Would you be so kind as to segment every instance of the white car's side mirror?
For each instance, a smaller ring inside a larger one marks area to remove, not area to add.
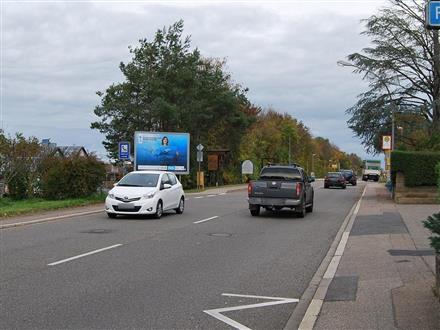
[[[163,183],[162,189],[170,189],[171,187],[171,185],[167,183],[165,183],[164,185]]]

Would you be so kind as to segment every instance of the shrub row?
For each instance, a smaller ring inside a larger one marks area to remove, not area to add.
[[[105,169],[103,163],[92,157],[88,157],[84,158],[80,157],[62,158],[56,157],[52,157],[45,160],[42,166],[44,170],[41,179],[41,189],[43,197],[51,199],[57,199],[76,198],[89,196],[96,192],[98,188],[102,183],[105,177]]]
[[[437,164],[440,163],[440,152],[416,151],[393,151],[391,155],[391,166],[393,182],[395,183],[396,172],[402,172],[405,177],[405,185],[409,187],[422,186],[436,186],[438,183],[438,176],[436,169]]]

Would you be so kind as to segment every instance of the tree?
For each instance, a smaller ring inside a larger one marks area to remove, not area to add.
[[[35,193],[38,188],[38,166],[42,159],[42,149],[36,137],[25,138],[22,134],[18,133],[13,137],[7,137],[0,131],[0,176],[4,178],[5,182],[8,186],[11,197],[18,199],[30,197]]]
[[[422,132],[429,132],[425,138],[414,139],[401,143],[414,148],[431,148],[438,143],[440,131],[440,51],[438,31],[427,30],[424,25],[424,9],[425,1],[415,0],[408,1],[396,0],[390,0],[391,6],[365,20],[366,29],[362,34],[372,38],[372,46],[363,49],[362,53],[354,53],[347,56],[356,73],[362,74],[364,79],[369,82],[369,90],[361,94],[356,104],[347,110],[351,117],[348,122],[349,126],[362,141],[369,151],[380,151],[381,136],[391,133],[392,113],[416,116],[418,121],[411,121],[406,124],[406,130]]]
[[[92,123],[91,127],[105,134],[106,139],[103,143],[111,158],[116,159],[118,141],[133,141],[134,131],[173,131],[190,133],[192,146],[202,142],[208,146],[221,146],[229,149],[236,155],[241,136],[252,120],[247,111],[251,106],[245,95],[246,91],[239,85],[232,83],[231,76],[224,71],[225,61],[203,58],[197,48],[192,50],[190,37],[183,37],[183,21],[178,21],[167,29],[158,30],[153,40],[142,39],[139,46],[135,48],[129,47],[130,53],[134,56],[128,64],[121,63],[120,68],[125,78],[124,82],[113,84],[107,88],[105,92],[98,92],[102,103],[95,108],[94,113],[99,117],[99,121]],[[191,162],[195,164],[193,157]]]

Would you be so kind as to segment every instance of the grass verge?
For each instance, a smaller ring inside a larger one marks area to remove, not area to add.
[[[9,198],[0,198],[0,219],[7,217],[25,214],[59,209],[80,206],[85,206],[104,202],[106,195],[104,194],[97,194],[89,197],[60,200],[47,200],[39,198],[20,200],[13,200]]]

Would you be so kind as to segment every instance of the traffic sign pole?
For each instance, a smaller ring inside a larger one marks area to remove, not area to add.
[[[202,180],[203,182],[201,175],[202,177],[201,170],[201,163],[203,160],[203,152],[204,147],[202,144],[198,144],[196,148],[197,150],[197,160],[198,164],[197,181],[197,189],[200,190],[204,184],[204,182],[202,185]]]

